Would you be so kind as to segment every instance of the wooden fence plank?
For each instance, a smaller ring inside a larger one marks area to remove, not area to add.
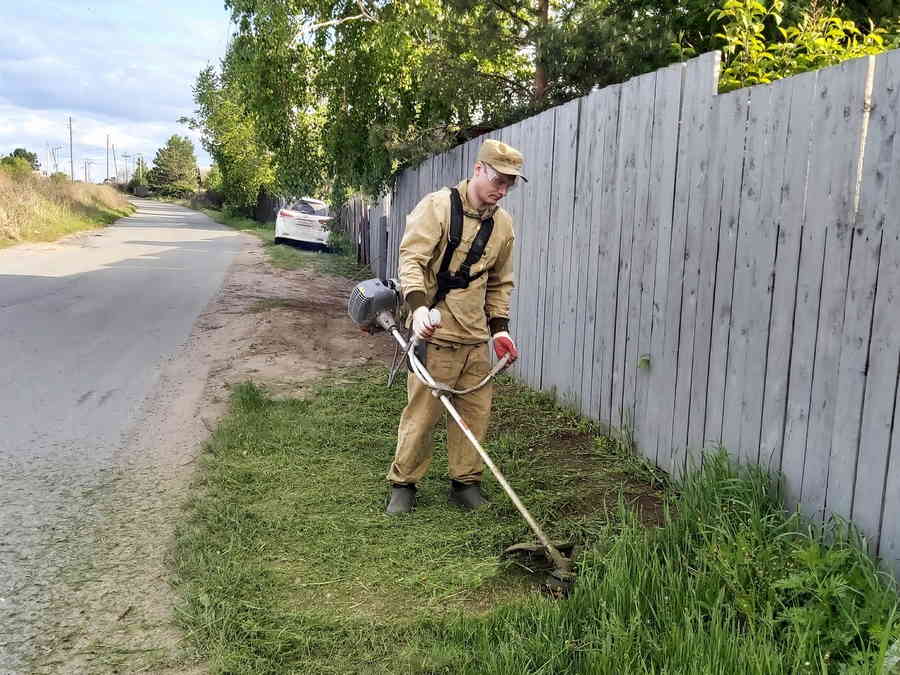
[[[541,386],[545,391],[556,392],[562,399],[567,395],[574,347],[574,325],[575,299],[570,292],[572,269],[573,230],[574,220],[573,216],[577,154],[579,101],[576,100],[556,108],[552,161],[552,182],[549,195],[550,207],[546,266],[544,339],[542,345]]]
[[[699,449],[688,447],[688,432],[691,415],[691,391],[694,356],[694,334],[696,329],[697,299],[702,251],[705,196],[708,191],[708,156],[711,139],[709,122],[718,84],[719,62],[717,52],[692,59],[686,65],[679,145],[686,144],[687,152],[682,154],[677,171],[686,175],[681,183],[688,192],[686,208],[673,213],[674,222],[683,217],[684,244],[679,333],[675,379],[675,393],[670,446],[678,458],[683,454],[686,461],[698,462]],[[682,224],[678,222],[677,231],[682,230]]]
[[[766,371],[760,438],[759,462],[775,472],[781,470],[785,414],[794,330],[794,311],[796,302],[802,228],[805,216],[807,178],[812,112],[815,103],[816,73],[808,73],[785,81],[790,87],[790,112],[784,151],[784,165],[779,200],[775,273],[773,284]],[[802,461],[796,464],[802,478]]]
[[[810,174],[808,220],[811,227],[826,228],[824,269],[829,273],[822,276],[811,400],[816,403],[810,409],[802,493],[805,511],[815,518],[823,518],[827,486],[836,397],[837,375],[840,358],[849,265],[853,211],[864,106],[864,89],[868,64],[866,59],[856,59],[819,72],[819,89],[820,103],[816,113],[822,123],[821,132],[814,137],[811,165],[823,168]]]
[[[732,314],[732,298],[734,281],[740,200],[744,168],[744,153],[749,105],[749,90],[743,89],[720,95],[716,101],[718,107],[720,135],[724,142],[720,152],[735,159],[727,164],[723,179],[719,223],[718,250],[715,280],[707,387],[706,419],[704,436],[706,441],[718,445],[722,443],[722,430],[724,417],[725,383]]]
[[[638,443],[644,454],[667,471],[671,469],[671,455],[658,453],[659,420],[663,414],[662,410],[672,404],[664,395],[661,388],[669,368],[665,361],[667,306],[672,235],[672,224],[682,93],[684,74],[684,64],[677,64],[659,72],[657,80],[657,98],[658,108],[654,116],[654,163],[648,210],[648,216],[658,240],[656,250],[649,358],[649,375],[651,379],[647,392],[646,419],[654,422],[653,428],[646,424],[639,428]]]
[[[593,341],[594,303],[587,300],[596,294],[596,287],[588,290],[592,278],[596,279],[596,259],[591,250],[591,209],[593,198],[592,192],[596,161],[599,157],[603,139],[598,119],[603,114],[599,102],[600,92],[596,90],[581,100],[578,124],[578,145],[576,159],[576,176],[573,211],[572,258],[570,276],[570,292],[574,290],[574,307],[576,312],[572,328],[573,350],[568,377],[570,395],[574,405],[585,415],[584,383],[590,379],[586,372],[586,344]]]
[[[612,415],[613,388],[617,334],[619,319],[618,310],[622,239],[622,217],[627,170],[625,158],[630,135],[624,122],[633,110],[634,84],[632,80],[620,85],[618,107],[619,124],[613,154],[613,168],[607,203],[608,209],[605,215],[608,223],[609,233],[606,240],[605,264],[598,282],[598,301],[602,304],[607,323],[606,329],[600,336],[602,347],[600,351],[603,360],[595,368],[596,386],[599,398],[599,418],[610,425],[615,425]]]
[[[647,104],[643,97],[648,90],[652,91],[647,82],[654,74],[631,78],[622,88],[622,114],[630,123],[620,129],[617,178],[617,207],[616,214],[620,234],[619,241],[615,302],[615,322],[614,343],[611,362],[611,399],[608,423],[615,428],[622,428],[624,421],[622,407],[624,387],[625,352],[627,332],[632,255],[634,234],[634,204],[637,180],[637,156],[644,137],[633,122],[640,115],[641,107]]]
[[[857,223],[864,227],[882,229],[882,238],[877,272],[871,333],[865,369],[866,378],[851,517],[868,539],[873,553],[880,550],[884,558],[893,558],[893,569],[900,574],[900,534],[897,530],[895,509],[900,500],[898,492],[886,495],[884,475],[895,476],[900,470],[900,456],[895,453],[889,464],[893,428],[895,450],[897,437],[895,413],[900,355],[900,170],[900,141],[898,137],[900,112],[900,52],[895,51],[876,57],[871,116],[867,135]],[[884,517],[887,504],[886,516],[895,523],[886,522]]]
[[[845,300],[842,341],[837,375],[835,407],[825,506],[825,518],[836,515],[846,519],[851,517],[865,391],[867,367],[883,227],[882,220],[869,221],[856,218],[856,227],[851,230],[850,264]],[[868,65],[875,66],[874,56]],[[869,76],[874,74],[870,69]]]
[[[613,341],[615,289],[614,281],[617,261],[618,239],[615,212],[616,207],[617,163],[622,85],[615,85],[603,89],[599,96],[602,107],[602,156],[597,159],[591,208],[591,249],[593,278],[589,279],[588,288],[594,290],[593,305],[593,342],[590,346],[590,378],[586,385],[586,405],[592,418],[608,422],[609,371]]]
[[[656,232],[648,218],[648,208],[651,171],[653,132],[653,119],[655,108],[657,72],[639,77],[638,113],[634,121],[639,140],[635,148],[635,166],[632,215],[633,231],[630,273],[628,283],[628,293],[626,331],[621,363],[623,374],[622,400],[621,405],[623,425],[632,435],[636,435],[637,418],[636,411],[639,351],[641,334],[649,314],[649,300],[652,296],[653,277],[655,272]],[[649,325],[646,325],[644,338],[649,343]]]
[[[654,416],[650,411],[654,375],[652,355],[655,344],[660,343],[658,334],[661,324],[661,307],[657,303],[666,283],[671,227],[671,220],[680,109],[681,67],[670,67],[657,72],[651,138],[651,157],[647,172],[649,181],[645,212],[645,220],[647,233],[642,266],[640,331],[638,337],[635,403],[634,408],[634,436],[638,449],[652,460],[656,460],[656,440]],[[667,262],[660,266],[661,258]],[[658,410],[658,400],[653,403]]]

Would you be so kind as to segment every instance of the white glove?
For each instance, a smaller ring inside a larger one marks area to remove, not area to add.
[[[440,326],[441,322],[441,316],[439,311],[435,309],[430,310],[425,306],[421,306],[413,312],[413,334],[420,340],[426,340],[432,336],[436,328]]]

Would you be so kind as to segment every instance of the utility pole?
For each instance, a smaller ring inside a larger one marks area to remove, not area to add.
[[[69,125],[70,147],[70,171],[71,179],[75,182],[74,165],[73,142],[72,139],[72,119],[69,115]]]
[[[113,144],[112,147],[114,164],[115,178],[116,183],[118,183],[118,175],[117,160],[115,144]]]
[[[131,154],[127,153],[123,153],[122,155],[125,162],[125,183],[128,183],[129,178],[128,177],[128,169],[129,161],[128,161],[132,156]]]
[[[55,173],[59,172],[59,157],[57,151],[64,148],[63,144],[58,146],[52,146],[49,148],[51,155],[53,166],[53,172]]]

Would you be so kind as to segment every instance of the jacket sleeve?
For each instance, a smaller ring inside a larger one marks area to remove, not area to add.
[[[424,272],[429,266],[436,250],[441,244],[443,231],[441,212],[433,193],[425,196],[407,217],[405,230],[401,242],[399,252],[399,276],[404,295],[408,297],[410,293],[418,291],[423,294],[427,292]]]
[[[511,293],[514,286],[514,277],[512,247],[515,240],[511,237],[504,245],[499,253],[495,264],[488,273],[485,304],[485,311],[488,319],[501,318],[509,319],[509,311]]]

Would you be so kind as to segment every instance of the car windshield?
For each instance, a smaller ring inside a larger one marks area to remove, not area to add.
[[[307,215],[328,216],[328,207],[324,204],[301,200],[290,204],[289,209]]]

